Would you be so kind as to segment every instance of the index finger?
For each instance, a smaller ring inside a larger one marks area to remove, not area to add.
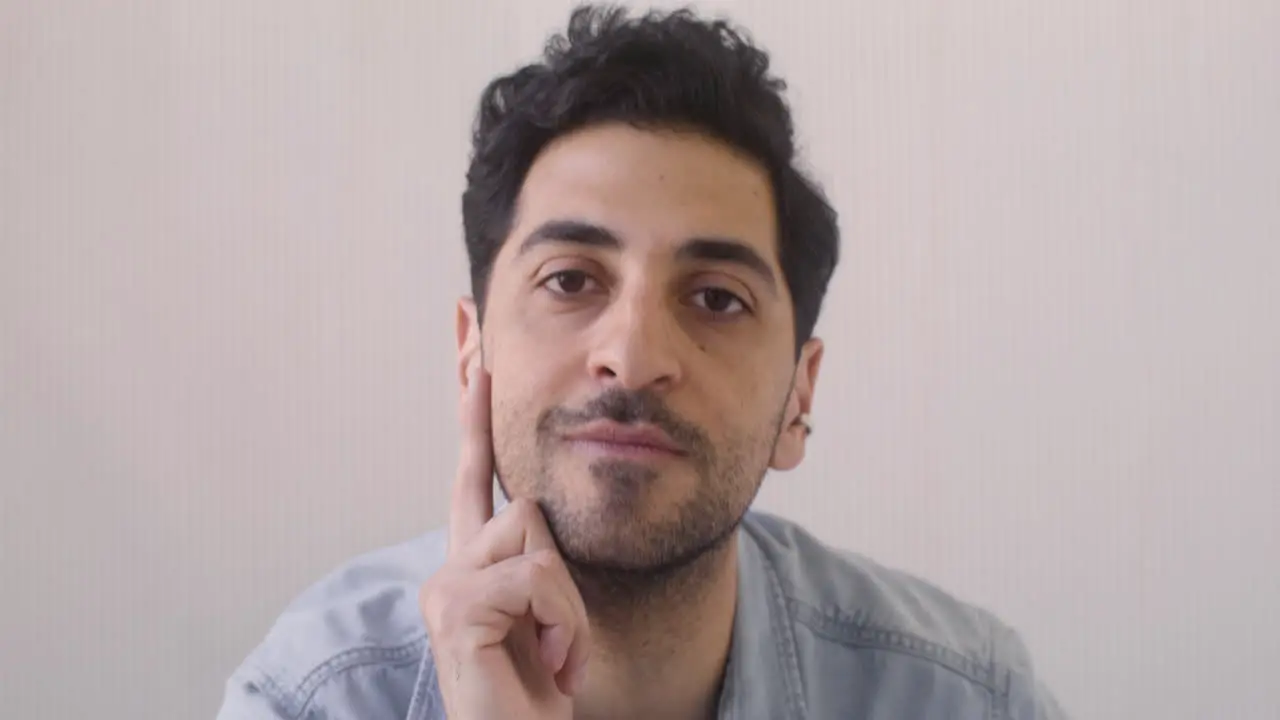
[[[490,376],[481,362],[476,362],[469,374],[468,386],[460,403],[460,419],[462,430],[462,440],[458,469],[453,488],[450,514],[449,553],[454,554],[479,534],[481,530],[493,516],[493,475],[494,469],[492,440]]]

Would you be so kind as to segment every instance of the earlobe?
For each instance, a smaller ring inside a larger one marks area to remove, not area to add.
[[[804,458],[807,440],[813,429],[813,422],[811,415],[815,385],[824,349],[822,341],[812,337],[802,348],[783,416],[784,424],[778,435],[770,465],[774,469],[784,471],[795,469]]]
[[[770,465],[774,470],[789,471],[798,466],[804,457],[806,439],[809,432],[807,424],[808,414],[799,411],[800,403],[794,390],[793,390],[787,404],[784,416],[784,425],[781,429],[776,440]]]
[[[812,435],[813,429],[812,421],[810,415],[802,412],[797,416],[796,423],[798,425],[802,428],[805,437]]]

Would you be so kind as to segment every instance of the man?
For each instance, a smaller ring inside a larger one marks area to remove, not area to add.
[[[581,8],[538,63],[491,83],[480,104],[463,211],[473,297],[460,302],[456,327],[464,439],[447,530],[357,560],[297,599],[229,682],[221,718],[493,719],[497,718],[1050,718],[1061,712],[1037,682],[1018,637],[993,617],[917,579],[824,546],[793,524],[748,509],[768,469],[789,470],[803,460],[823,345],[811,335],[837,256],[837,218],[818,190],[796,170],[791,117],[765,55],[724,23],[703,22],[687,11],[630,18],[619,10]],[[494,514],[494,475],[510,503]]]

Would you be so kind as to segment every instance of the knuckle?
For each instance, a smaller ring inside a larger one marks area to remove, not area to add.
[[[461,588],[456,579],[444,572],[438,572],[422,584],[419,595],[419,607],[428,630],[436,641],[443,641],[448,639],[452,631],[463,626],[468,606],[461,596]]]
[[[431,615],[438,605],[440,592],[440,580],[438,575],[433,575],[421,584],[419,588],[418,603],[424,615]]]
[[[419,594],[419,607],[426,623],[430,627],[438,627],[440,618],[447,604],[447,596],[443,590],[440,582],[432,578],[425,582],[421,587]]]
[[[545,571],[549,574],[558,569],[564,563],[556,550],[548,549],[542,549],[529,554],[532,563]]]
[[[538,561],[534,556],[530,555],[527,562],[523,564],[523,572],[529,584],[535,587],[546,584],[550,579],[550,574],[549,570],[543,563]]]
[[[447,637],[450,636],[450,632],[464,627],[466,618],[467,606],[455,598],[451,598],[440,606],[436,629]]]

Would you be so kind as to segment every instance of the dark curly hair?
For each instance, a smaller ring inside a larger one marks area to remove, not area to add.
[[[483,91],[473,129],[473,151],[462,201],[465,241],[469,257],[472,292],[481,318],[493,262],[512,226],[515,204],[526,174],[540,151],[554,138],[592,124],[618,120],[642,128],[677,128],[697,131],[733,146],[761,164],[771,179],[776,207],[779,261],[794,304],[796,352],[811,335],[838,256],[838,218],[818,187],[795,166],[796,152],[791,112],[782,96],[786,83],[769,73],[769,56],[725,20],[703,21],[688,9],[630,17],[622,7],[586,5],[573,10],[566,32],[549,38],[541,61],[494,80]]]

